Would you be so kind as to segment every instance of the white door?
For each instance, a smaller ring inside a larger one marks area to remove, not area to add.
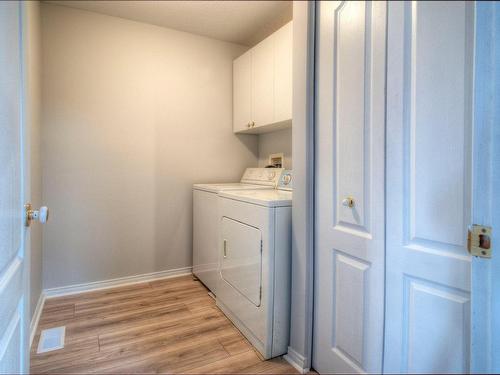
[[[456,1],[432,2],[389,2],[388,11],[387,124],[386,245],[386,307],[384,371],[400,373],[430,373],[469,372],[470,323],[470,258],[466,249],[467,227],[470,222],[471,198],[471,153],[473,22],[473,3]]]
[[[21,108],[22,83],[21,76],[21,34],[20,15],[22,2],[0,2],[0,195],[0,373],[12,373],[27,372],[29,360],[28,355],[28,320],[29,300],[26,295],[27,283],[27,275],[24,246],[25,229],[23,221],[23,172],[23,139]]]
[[[313,355],[313,368],[321,373],[378,372],[382,371],[384,294],[384,146],[386,2],[338,2],[318,2],[316,61],[316,176],[315,291]]]

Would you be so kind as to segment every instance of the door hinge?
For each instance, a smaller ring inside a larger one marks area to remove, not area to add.
[[[263,251],[263,240],[261,240],[260,243],[260,250],[262,254]]]
[[[259,300],[263,299],[262,298],[262,286],[260,286],[259,295]]]
[[[492,246],[491,241],[492,233],[492,229],[491,227],[474,224],[469,227],[468,231],[468,235],[467,246],[468,250],[471,255],[486,258],[491,258],[492,254]]]

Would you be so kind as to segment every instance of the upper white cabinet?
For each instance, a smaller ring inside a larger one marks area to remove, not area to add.
[[[275,33],[274,36],[275,45],[274,52],[274,121],[279,122],[289,120],[291,121],[292,117],[292,56],[293,40],[292,23],[290,22]]]
[[[250,120],[253,127],[258,127],[269,124],[274,122],[274,42],[274,36],[266,39],[253,48],[251,52],[251,70],[252,74],[251,97],[251,107],[252,111]]]
[[[252,100],[251,96],[252,92],[252,61],[251,50],[245,53],[233,62],[233,128],[235,132],[246,130],[249,120],[252,116],[251,104]]]
[[[290,22],[238,58],[233,61],[233,129],[236,133],[241,132],[253,134],[267,132],[291,126],[292,120],[292,22]]]

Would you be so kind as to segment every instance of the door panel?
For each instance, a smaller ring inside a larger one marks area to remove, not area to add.
[[[391,372],[465,372],[469,371],[470,287],[470,259],[466,250],[466,229],[470,222],[471,104],[473,3],[455,2],[421,2],[389,3],[388,37],[387,120],[387,193],[386,329],[384,371]]]
[[[461,292],[456,290],[420,280],[416,280],[405,276],[404,298],[409,302],[406,310],[407,328],[406,334],[409,343],[407,349],[408,367],[407,371],[411,373],[439,373],[444,369],[454,373],[463,372],[468,346],[468,333],[462,329],[466,325],[469,318],[470,303],[468,293]],[[438,314],[434,316],[428,316],[434,312]]]
[[[370,265],[359,261],[353,258],[348,257],[337,252],[335,268],[336,275],[335,286],[335,292],[336,300],[339,302],[336,308],[336,344],[338,349],[345,353],[348,353],[357,363],[363,363],[363,342],[364,330],[366,289],[366,281],[370,267]]]
[[[252,119],[252,96],[251,92],[252,88],[252,51],[248,51],[233,61],[233,131],[236,132],[246,130],[248,125]]]
[[[261,42],[252,49],[252,119],[255,123],[255,127],[270,124],[274,122],[274,35]]]
[[[313,366],[319,373],[380,372],[382,368],[384,277],[384,143],[386,2],[318,2],[316,65],[316,201],[315,314]],[[342,204],[347,197],[353,197],[354,207]]]
[[[288,120],[292,118],[292,62],[293,58],[292,54],[293,48],[293,24],[290,22],[277,31],[274,35],[274,88],[274,122],[278,122]]]
[[[26,285],[24,242],[25,230],[23,220],[23,159],[21,106],[22,84],[21,73],[21,30],[20,19],[22,3],[12,1],[10,2],[0,2],[0,79],[0,373],[16,373],[27,370],[28,358],[28,337]]]
[[[262,272],[262,237],[259,229],[229,218],[223,216],[221,225],[222,245],[223,249],[221,267],[221,278],[256,306],[260,306],[261,300]]]
[[[17,309],[10,319],[7,329],[4,332],[3,342],[1,343],[2,347],[0,366],[0,374],[11,374],[20,373],[21,366],[20,359],[20,349],[22,345],[21,340],[22,333],[21,320],[21,315]]]

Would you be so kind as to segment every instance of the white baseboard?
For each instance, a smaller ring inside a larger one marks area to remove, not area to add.
[[[305,374],[309,372],[310,368],[306,366],[306,358],[301,355],[289,346],[288,349],[288,353],[282,357],[298,371],[302,374]]]
[[[43,290],[40,294],[30,325],[30,349],[33,342],[37,329],[41,315],[45,301],[45,294]]]
[[[113,279],[67,286],[47,289],[43,292],[45,298],[51,298],[64,296],[86,292],[116,287],[162,279],[177,277],[192,274],[192,267],[185,267],[176,269],[162,271]]]

